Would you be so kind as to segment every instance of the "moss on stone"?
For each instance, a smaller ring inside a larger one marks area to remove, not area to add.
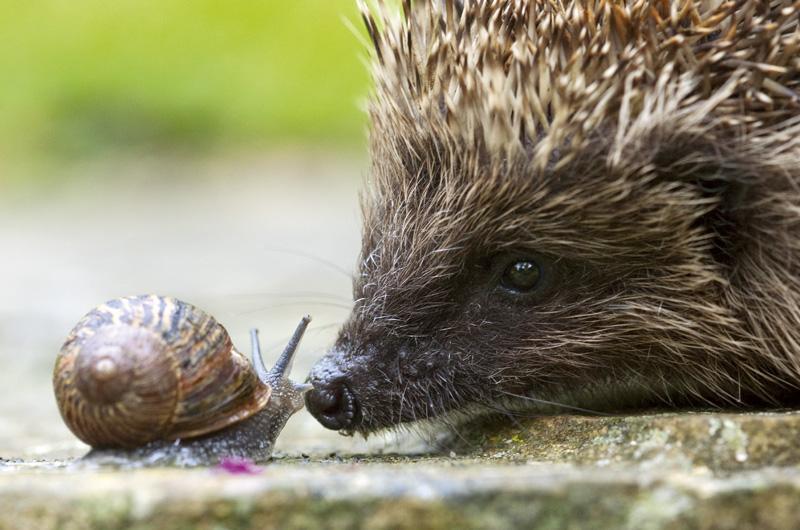
[[[511,425],[499,423],[494,420],[482,420],[468,427],[464,431],[475,433],[469,444],[460,446],[461,452],[491,458],[589,464],[628,463],[649,463],[677,465],[683,468],[702,466],[717,472],[754,469],[768,465],[800,465],[800,445],[793,442],[800,438],[800,412],[770,412],[741,414],[674,413],[619,417],[549,416],[531,419]]]

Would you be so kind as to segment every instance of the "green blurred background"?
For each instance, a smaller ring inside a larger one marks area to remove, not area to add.
[[[204,154],[242,149],[261,150],[291,145],[359,150],[363,148],[365,116],[360,109],[368,84],[363,48],[350,26],[361,27],[354,0],[112,0],[1,0],[0,5],[0,159],[3,181],[52,173],[53,165],[92,157],[149,152]]]

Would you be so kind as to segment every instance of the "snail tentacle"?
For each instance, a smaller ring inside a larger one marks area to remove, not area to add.
[[[293,383],[294,390],[300,394],[304,394],[308,392],[314,388],[312,384],[310,383]]]
[[[286,378],[291,370],[295,353],[300,342],[311,320],[310,315],[305,315],[296,328],[289,342],[269,373],[270,380],[273,381]]]
[[[253,367],[260,381],[265,384],[269,384],[270,380],[270,373],[265,364],[261,351],[261,349],[258,329],[254,328],[250,330],[251,342],[251,354]]]

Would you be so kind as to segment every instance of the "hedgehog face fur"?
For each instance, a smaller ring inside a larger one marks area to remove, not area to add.
[[[595,411],[660,404],[734,406],[791,403],[800,393],[800,2],[792,0],[495,0],[483,1],[425,0],[404,3],[402,16],[385,7],[363,12],[374,45],[375,92],[370,106],[372,169],[363,198],[363,249],[354,288],[355,307],[332,350],[312,369],[308,408],[327,427],[361,433],[461,411],[544,409],[549,402]]]

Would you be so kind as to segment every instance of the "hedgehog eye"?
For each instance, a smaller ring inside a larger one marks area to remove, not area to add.
[[[501,278],[501,285],[507,289],[521,293],[528,292],[536,288],[540,281],[541,277],[541,268],[537,262],[529,259],[525,259],[513,263],[505,269]]]

